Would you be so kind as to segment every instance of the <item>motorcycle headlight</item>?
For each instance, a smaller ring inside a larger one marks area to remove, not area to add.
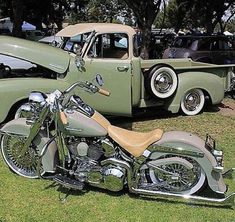
[[[29,103],[32,104],[36,104],[41,107],[45,105],[47,96],[46,94],[39,92],[31,92],[29,96]]]
[[[43,93],[35,91],[33,92],[31,92],[29,96],[29,102],[28,106],[23,109],[25,110],[23,111],[28,112],[26,116],[27,122],[28,124],[32,124],[33,123],[38,119],[40,111],[41,111],[43,107],[46,103],[46,101],[47,95]]]

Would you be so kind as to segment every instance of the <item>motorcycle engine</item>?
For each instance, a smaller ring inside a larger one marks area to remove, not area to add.
[[[87,157],[93,160],[94,160],[98,161],[104,154],[103,148],[102,147],[98,141],[88,141],[84,139],[84,140],[74,138],[70,138],[70,139],[68,142],[68,147],[72,154],[73,154],[76,156],[83,157]]]
[[[94,141],[86,141],[85,138],[82,142],[80,139],[77,140],[73,138],[68,145],[69,150],[76,156],[75,164],[73,167],[75,171],[74,175],[77,180],[88,183],[91,185],[110,190],[111,191],[118,191],[122,190],[125,183],[126,173],[125,169],[114,164],[110,164],[103,166],[99,163],[108,156],[112,156],[114,152],[114,147],[112,152],[112,148],[111,144],[106,141],[108,140]]]
[[[105,188],[111,191],[117,191],[115,192],[122,190],[125,182],[126,172],[126,170],[125,169],[118,166],[113,165],[109,165],[103,168],[103,181]]]

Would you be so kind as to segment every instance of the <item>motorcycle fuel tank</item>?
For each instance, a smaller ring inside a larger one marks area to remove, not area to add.
[[[71,113],[71,110],[65,110],[65,115],[66,113],[68,123],[65,127],[66,131],[71,135],[82,137],[99,137],[106,136],[107,134],[107,130],[102,127],[101,125],[91,118],[75,110],[74,109]]]

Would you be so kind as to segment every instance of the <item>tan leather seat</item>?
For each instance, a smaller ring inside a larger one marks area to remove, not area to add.
[[[157,141],[161,139],[163,132],[162,130],[158,129],[145,133],[131,131],[124,129],[112,125],[108,125],[108,132],[109,136],[123,148],[131,154],[136,157],[137,157],[141,156],[148,146]]]

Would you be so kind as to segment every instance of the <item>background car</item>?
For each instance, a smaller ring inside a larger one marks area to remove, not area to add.
[[[229,37],[225,36],[178,36],[169,48],[164,51],[163,58],[190,58],[195,61],[216,64],[235,64],[235,43]]]
[[[23,32],[23,34],[24,38],[29,39],[27,40],[37,41],[41,39],[45,36],[45,33],[39,30],[27,30]]]
[[[58,47],[60,47],[60,46],[62,43],[62,38],[57,36],[47,36],[41,39],[39,39],[39,42],[42,43]]]

